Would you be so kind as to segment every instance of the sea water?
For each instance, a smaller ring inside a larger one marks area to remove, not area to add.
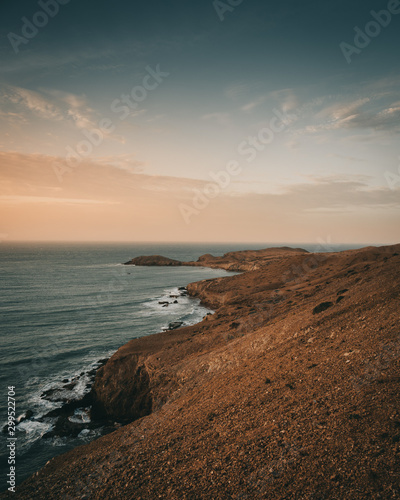
[[[157,254],[180,260],[195,260],[204,253],[219,255],[235,250],[264,248],[269,245],[227,244],[223,245],[103,244],[4,244],[0,244],[0,307],[1,327],[0,422],[2,430],[7,420],[7,387],[15,386],[16,416],[22,417],[29,409],[34,415],[17,426],[17,457],[16,462],[17,484],[41,467],[51,458],[99,436],[102,430],[83,431],[77,438],[59,437],[43,439],[44,434],[52,429],[53,421],[39,421],[43,415],[61,404],[41,397],[44,391],[61,388],[74,379],[79,382],[65,395],[70,398],[80,398],[87,389],[88,373],[99,365],[99,360],[110,357],[117,349],[131,339],[160,332],[175,320],[189,326],[198,322],[210,311],[200,305],[199,300],[180,295],[177,303],[164,307],[159,302],[172,301],[169,295],[178,295],[178,288],[199,280],[232,275],[224,270],[186,267],[149,267],[127,266],[122,264],[135,256]],[[6,434],[2,434],[0,465],[1,490],[5,489],[9,467],[7,463]],[[84,421],[86,414],[76,414],[77,421]],[[317,249],[317,245],[304,247],[312,251]]]

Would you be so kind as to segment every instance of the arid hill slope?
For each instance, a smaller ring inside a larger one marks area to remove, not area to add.
[[[96,399],[94,413],[122,421],[138,419],[106,436],[54,459],[45,467],[18,488],[17,499],[89,498],[94,499],[319,499],[400,499],[400,321],[400,245],[329,254],[313,254],[281,251],[256,270],[233,276],[191,284],[188,291],[216,309],[216,313],[194,326],[129,341],[98,372],[93,392]]]

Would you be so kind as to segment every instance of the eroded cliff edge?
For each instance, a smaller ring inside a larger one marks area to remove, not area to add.
[[[18,498],[170,498],[398,498],[400,493],[400,421],[399,382],[400,334],[399,330],[400,274],[400,245],[331,254],[282,253],[266,260],[254,270],[230,277],[190,284],[187,290],[217,311],[197,325],[134,340],[122,347],[97,374],[94,390],[97,398],[94,410],[120,420],[138,419],[109,435],[54,459],[36,475],[26,481],[18,490]],[[257,264],[252,257],[244,266]]]

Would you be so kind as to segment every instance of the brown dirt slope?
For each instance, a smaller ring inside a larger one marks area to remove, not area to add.
[[[400,300],[400,245],[332,254],[283,253],[258,269],[239,275],[191,284],[189,291],[217,309],[198,325],[131,341],[122,347],[97,374],[94,390],[97,402],[93,410],[122,420],[128,416],[137,420],[100,439],[56,458],[18,488],[17,499],[57,499],[61,498],[122,499],[390,499],[400,498],[400,337],[399,322]]]

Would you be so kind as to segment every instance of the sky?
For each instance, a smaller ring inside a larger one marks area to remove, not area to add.
[[[400,1],[327,1],[315,0],[275,2],[257,0],[193,1],[64,0],[20,1],[2,0],[0,10],[0,241],[67,241],[260,242],[311,243],[323,240],[338,244],[388,244],[400,242],[400,71],[398,53],[400,38]]]

